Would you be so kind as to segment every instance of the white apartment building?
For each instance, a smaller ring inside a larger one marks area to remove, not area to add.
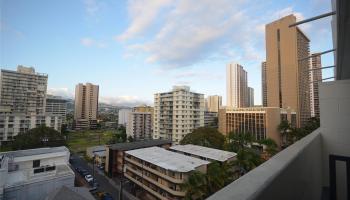
[[[9,141],[13,140],[15,136],[21,133],[25,133],[29,130],[37,127],[41,125],[46,125],[44,126],[50,127],[60,132],[63,119],[63,117],[59,115],[34,115],[30,116],[22,114],[0,114],[0,144],[5,141]]]
[[[34,67],[26,67],[19,65],[16,71],[1,69],[0,74],[0,113],[19,113],[29,115],[38,114],[36,115],[41,115],[45,114],[45,100],[46,96],[48,75],[44,74],[36,73]]]
[[[121,125],[125,126],[126,127],[128,122],[129,116],[129,115],[132,111],[132,109],[130,108],[123,108],[125,109],[120,109],[118,112],[118,124]]]
[[[130,114],[129,112],[129,117],[126,129],[126,132],[128,137],[130,136],[135,140],[151,139],[152,137],[152,113],[150,112],[131,112]]]
[[[99,91],[99,87],[100,86],[89,83],[84,84],[80,83],[76,85],[75,92],[75,108],[74,112],[75,128],[78,129],[83,129],[94,128],[96,127],[97,119],[98,105]]]
[[[204,95],[199,93],[191,92],[190,87],[186,86],[174,86],[172,91],[168,92],[154,94],[154,114],[153,139],[171,139],[175,143],[180,142],[183,137],[187,134],[192,132],[196,128],[204,126]]]
[[[227,89],[227,106],[232,107],[238,108],[241,107],[247,107],[248,90],[247,81],[247,72],[242,68],[244,67],[236,63],[228,63],[227,66],[226,71],[227,81],[226,85]]]
[[[57,96],[47,95],[46,100],[46,113],[48,114],[55,115],[59,115],[65,117],[67,112],[67,100],[62,98],[63,97]]]
[[[7,199],[26,200],[30,199],[43,200],[51,193],[63,186],[74,187],[75,174],[69,166],[69,162],[70,152],[66,147],[62,146],[63,147],[43,148],[6,152],[0,153],[0,199]]]

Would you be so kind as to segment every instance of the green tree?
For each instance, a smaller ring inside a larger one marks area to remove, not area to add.
[[[207,181],[207,185],[209,193],[211,194],[216,192],[222,188],[229,183],[231,183],[234,179],[232,167],[233,167],[231,164],[226,162],[221,164],[222,163],[217,162],[213,162],[208,165],[207,176],[206,174]]]
[[[278,146],[274,140],[270,138],[265,139],[261,140],[260,139],[259,143],[265,146],[265,150],[264,150],[266,153],[268,158],[272,157],[274,155],[278,152]]]
[[[129,142],[133,142],[134,140],[134,139],[130,134],[130,137],[129,135],[127,139],[128,141]]]
[[[225,148],[227,151],[236,152],[247,147],[251,147],[251,146],[254,141],[252,134],[248,133],[240,133],[230,132],[226,141]]]
[[[197,129],[196,129],[191,133],[187,134],[180,142],[180,144],[184,145],[185,144],[191,144],[203,146],[218,149],[223,149],[225,138],[217,129],[209,127],[201,127]]]
[[[286,146],[290,145],[293,141],[292,140],[291,134],[292,128],[290,124],[287,120],[282,120],[280,124],[278,125],[278,129],[282,137],[282,142],[281,146]]]
[[[261,157],[257,152],[252,149],[248,148],[243,148],[245,149],[241,149],[237,152],[237,156],[235,161],[233,161],[234,166],[236,167],[238,171],[235,171],[238,173],[238,177],[239,176],[243,175],[261,164],[263,161]]]
[[[34,148],[49,147],[62,146],[66,145],[65,139],[64,138],[62,134],[55,130],[51,128],[44,126],[39,126],[39,127],[32,129],[25,133],[20,134],[16,136],[14,141],[12,144],[12,148],[15,150],[31,149]]]
[[[185,199],[188,200],[202,200],[206,198],[208,196],[207,183],[206,175],[205,174],[198,171],[194,171],[192,172],[191,172],[187,180],[182,186],[182,190],[186,191]]]

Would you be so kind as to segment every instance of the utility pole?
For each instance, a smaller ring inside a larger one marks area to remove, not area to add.
[[[92,187],[94,187],[95,177],[95,172],[94,168],[95,162],[95,153],[93,156],[93,174]]]

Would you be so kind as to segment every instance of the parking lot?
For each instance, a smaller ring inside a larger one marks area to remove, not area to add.
[[[119,192],[120,184],[118,180],[113,180],[104,175],[104,171],[95,167],[95,173],[93,173],[92,166],[88,162],[84,160],[82,156],[74,154],[72,154],[71,157],[71,164],[73,169],[76,173],[76,178],[78,183],[83,184],[83,186],[93,189],[93,188],[92,184],[88,184],[84,177],[87,173],[88,174],[92,175],[94,179],[95,177],[95,182],[97,182],[96,189],[91,193],[95,194],[96,199],[101,199],[101,193],[109,193],[112,198],[112,199],[117,200],[119,199]],[[123,191],[123,195],[122,199],[125,200],[136,200],[138,199],[126,191],[124,189]],[[76,169],[83,170],[84,170],[84,173],[79,173]]]

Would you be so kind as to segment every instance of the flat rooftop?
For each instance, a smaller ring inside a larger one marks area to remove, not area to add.
[[[150,148],[145,148],[128,151],[125,153],[137,158],[155,165],[168,170],[179,172],[189,172],[196,169],[196,168],[200,166],[209,164],[209,162],[196,158],[177,153],[158,147],[148,147]]]
[[[50,153],[65,152],[70,151],[65,146],[61,146],[59,147],[55,147],[39,148],[35,149],[21,150],[4,152],[0,153],[0,157],[2,155],[10,157],[15,157],[13,158],[20,157],[30,156],[37,155],[46,154]]]
[[[217,149],[200,146],[196,145],[189,144],[185,145],[177,145],[170,147],[170,149],[181,152],[188,153],[194,155],[199,156],[213,160],[223,162],[227,160],[236,156],[237,154],[233,152],[230,152]]]
[[[173,142],[170,140],[161,140],[157,139],[159,140],[149,140],[139,141],[127,143],[117,143],[109,146],[110,149],[115,150],[119,150],[126,151],[135,149],[144,148],[155,146],[163,145],[167,144],[171,144]]]
[[[75,175],[71,168],[67,165],[56,165],[56,170],[51,172],[52,173],[39,173],[34,175],[30,175],[32,174],[28,172],[32,170],[33,169],[16,170],[18,171],[9,172],[7,179],[5,181],[5,188],[7,188],[19,186],[24,184],[28,184],[36,182],[40,182],[47,181],[53,179],[61,178],[67,176],[73,177],[73,179]]]

